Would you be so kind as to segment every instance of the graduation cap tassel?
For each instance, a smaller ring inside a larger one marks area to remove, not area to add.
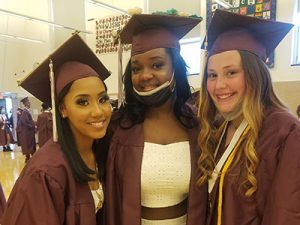
[[[51,96],[52,112],[53,130],[53,141],[56,142],[57,142],[57,135],[56,118],[56,114],[55,97],[55,85],[53,67],[53,63],[51,59],[50,58],[49,69],[50,67],[49,74],[50,80],[51,92]]]
[[[118,44],[118,109],[121,105],[123,100],[123,86],[122,77],[123,73],[122,66],[122,57],[123,51],[120,38],[119,37]]]
[[[203,93],[203,82],[205,70],[205,68],[207,57],[207,47],[208,43],[207,40],[207,36],[206,34],[204,45],[204,50],[202,51],[201,58],[202,56],[201,61],[201,65],[200,82],[200,94],[199,98],[198,111],[197,115],[199,118],[200,113],[200,109],[202,101]]]

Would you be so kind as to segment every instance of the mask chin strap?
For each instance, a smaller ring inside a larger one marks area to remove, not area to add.
[[[170,85],[173,81],[174,80],[174,76],[175,72],[173,72],[171,79],[168,81],[167,81],[158,87],[152,90],[145,92],[141,92],[137,90],[133,87],[134,92],[141,96],[150,96],[155,93],[169,86],[170,86]],[[174,83],[174,87],[172,88],[172,92],[173,92],[176,86],[176,83]]]

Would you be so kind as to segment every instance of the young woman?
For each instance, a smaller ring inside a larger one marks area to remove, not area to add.
[[[96,213],[102,207],[103,199],[102,183],[103,163],[97,165],[96,161],[101,162],[105,153],[104,149],[97,148],[98,141],[105,136],[107,127],[111,116],[111,108],[106,87],[103,81],[109,74],[107,70],[80,37],[76,34],[50,56],[53,61],[55,82],[55,94],[56,121],[58,141],[49,140],[33,157],[25,167],[19,177],[9,197],[6,210],[3,217],[2,225],[27,224],[47,224],[64,225],[69,224],[96,225]],[[51,106],[49,76],[44,72],[48,70],[49,59],[47,59],[22,82],[21,86],[47,104]]]
[[[198,161],[199,168],[202,173],[198,181],[200,186],[207,181],[209,181],[210,204],[207,224],[212,225],[280,225],[284,224],[295,225],[300,223],[300,194],[299,190],[300,180],[299,170],[300,154],[300,124],[276,96],[273,90],[270,73],[264,61],[269,54],[293,26],[288,24],[254,18],[217,10],[208,29],[208,59],[204,76],[199,118],[201,125],[201,130],[199,136],[199,142],[202,153]],[[223,124],[216,122],[216,117],[222,118]],[[232,21],[225,24],[224,21]]]
[[[201,21],[198,19],[176,16],[142,15],[134,15],[121,33],[121,40],[125,43],[132,43],[131,58],[124,75],[125,97],[123,104],[112,120],[113,135],[111,140],[107,166],[106,205],[106,225],[141,225],[160,224],[169,225],[199,225],[204,224],[206,212],[205,187],[197,188],[196,183],[197,176],[196,165],[199,152],[197,145],[198,126],[193,109],[188,107],[185,103],[191,96],[190,87],[188,83],[186,65],[179,52],[179,39]]]

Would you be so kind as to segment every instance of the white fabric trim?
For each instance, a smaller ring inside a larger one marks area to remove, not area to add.
[[[212,191],[219,174],[223,166],[227,160],[229,156],[233,150],[239,139],[246,128],[248,124],[247,121],[243,120],[235,132],[233,137],[225,151],[217,164],[212,174],[212,176],[210,180],[209,178],[208,185],[209,186],[208,188],[209,194]],[[215,152],[215,157],[219,149],[221,141],[222,141],[225,131],[227,127],[228,123],[227,123],[224,129],[222,134]]]

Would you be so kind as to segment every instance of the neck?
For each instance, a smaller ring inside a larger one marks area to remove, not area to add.
[[[93,140],[89,141],[85,141],[79,140],[81,141],[76,141],[76,145],[79,153],[81,156],[85,155],[89,155],[94,152],[92,150]]]
[[[90,169],[95,170],[96,164],[95,156],[94,155],[92,148],[92,143],[94,142],[87,143],[83,143],[82,141],[79,143],[77,143],[77,148],[80,155],[82,159],[85,163]]]
[[[233,126],[235,130],[237,129],[243,120],[244,119],[243,115],[241,115],[236,118],[230,121],[231,126]]]
[[[158,107],[150,107],[148,108],[146,113],[146,117],[154,117],[159,118],[167,116],[171,116],[169,115],[173,114],[173,107],[174,103],[173,102],[173,98],[171,98],[168,100],[162,105]]]

